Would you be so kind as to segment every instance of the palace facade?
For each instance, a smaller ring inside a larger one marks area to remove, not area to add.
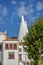
[[[22,15],[20,27],[19,34],[17,37],[7,38],[7,34],[5,30],[5,32],[0,32],[0,65],[30,65],[30,59],[28,59],[28,53],[25,52],[23,46],[24,48],[24,42],[23,38],[26,34],[28,31],[27,25],[25,20],[24,22],[24,17]]]

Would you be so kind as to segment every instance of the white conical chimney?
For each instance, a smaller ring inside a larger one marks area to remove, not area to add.
[[[19,33],[18,40],[23,42],[24,41],[23,38],[26,34],[28,32],[28,28],[27,27],[26,21],[24,21],[24,16],[22,16],[20,27]]]
[[[24,16],[22,16],[21,21],[24,21]]]

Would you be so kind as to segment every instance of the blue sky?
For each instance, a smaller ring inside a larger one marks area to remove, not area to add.
[[[9,37],[18,36],[20,24],[21,22],[21,16],[24,15],[26,22],[27,20],[28,25],[33,22],[38,18],[43,17],[43,0],[0,0],[0,32],[4,32],[6,29],[8,36]]]

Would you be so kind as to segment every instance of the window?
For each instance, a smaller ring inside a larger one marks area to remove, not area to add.
[[[8,53],[8,59],[11,59],[11,53]]]
[[[12,53],[12,59],[14,59],[14,53]]]
[[[10,49],[12,49],[12,44],[10,44]]]
[[[5,49],[8,49],[8,44],[5,44]]]
[[[19,48],[19,52],[21,52],[21,48]]]
[[[8,55],[8,59],[14,59],[14,52],[9,52]]]
[[[6,49],[13,50],[15,49],[16,51],[17,47],[17,44],[5,44],[5,49],[8,50]]]
[[[22,59],[22,57],[20,53],[19,55],[19,61],[23,60]]]
[[[14,44],[14,49],[17,49],[17,44]]]

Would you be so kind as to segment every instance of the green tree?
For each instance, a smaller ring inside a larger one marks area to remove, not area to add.
[[[28,56],[29,58],[34,60],[34,64],[32,65],[41,65],[40,62],[42,57],[41,56],[41,52],[43,49],[43,18],[42,18],[38,20],[29,27],[28,28],[28,32],[24,38],[25,45],[24,48],[27,53],[28,51]],[[25,46],[26,46],[26,47],[25,48]]]

